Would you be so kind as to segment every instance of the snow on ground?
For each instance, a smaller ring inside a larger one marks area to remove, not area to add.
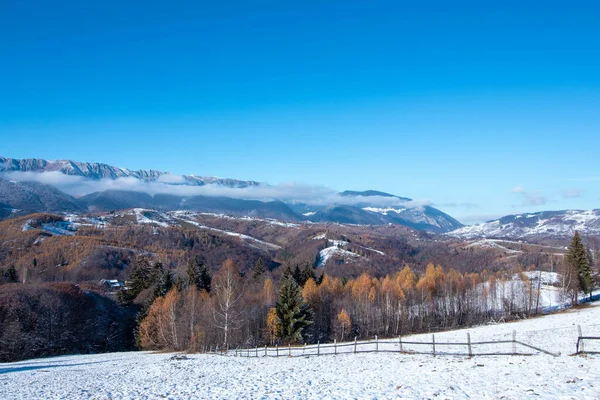
[[[132,210],[136,218],[138,224],[155,224],[162,227],[167,227],[171,226],[168,223],[152,219],[151,219],[144,214],[152,210],[147,210],[140,208],[136,208]]]
[[[481,237],[514,237],[512,238],[541,235],[565,235],[572,236],[576,231],[587,234],[595,234],[600,233],[600,210],[590,210],[586,211],[572,210],[567,210],[556,215],[556,213],[550,214],[543,212],[539,213],[515,215],[514,218],[520,222],[508,222],[500,220],[495,220],[470,226],[466,226],[448,233],[448,235],[467,239]]]
[[[398,208],[386,208],[368,207],[364,207],[363,210],[382,214],[382,215],[386,215],[390,212],[400,214],[405,211],[406,211],[406,207]]]
[[[319,260],[316,267],[320,267],[325,266],[330,257],[336,256],[349,258],[351,259],[361,257],[360,255],[350,251],[343,249],[350,244],[348,241],[340,240],[331,240],[331,239],[327,241],[331,246],[324,249],[319,252]],[[384,252],[371,248],[359,245],[356,245],[361,248],[372,251],[381,255],[384,255]],[[320,234],[312,239],[325,239],[327,234]]]
[[[323,267],[331,257],[336,256],[342,257],[356,258],[360,257],[359,255],[349,251],[343,249],[336,246],[332,246],[324,249],[319,252],[319,261],[316,267]]]
[[[284,227],[291,228],[297,228],[301,225],[293,223],[280,221],[275,219],[267,218],[261,218],[246,216],[233,216],[224,214],[203,212],[196,212],[183,210],[170,212],[169,214],[179,217],[183,215],[188,217],[197,215],[213,217],[235,220],[246,221],[252,221],[263,222],[267,223],[271,225]]]
[[[189,223],[199,228],[231,236],[237,237],[245,241],[250,242],[250,244],[259,245],[269,250],[277,250],[281,248],[281,246],[271,243],[263,241],[248,235],[242,234],[235,232],[227,231],[219,229],[206,226],[192,220],[182,218],[181,220],[185,222]]]
[[[472,243],[467,246],[469,248],[473,247],[484,248],[492,248],[501,250],[507,253],[511,253],[516,254],[523,252],[519,250],[510,249],[502,245],[502,241],[494,239],[482,239]]]
[[[344,354],[306,357],[254,358],[213,355],[187,355],[188,359],[174,361],[173,354],[143,352],[72,356],[31,360],[0,365],[0,391],[2,399],[151,399],[160,398],[179,399],[196,398],[225,399],[461,399],[600,399],[600,356],[573,356],[577,335],[577,325],[581,325],[584,335],[597,332],[600,327],[600,305],[518,322],[485,326],[436,334],[436,343],[465,341],[467,332],[471,333],[471,341],[511,339],[513,330],[517,331],[517,339],[562,354],[558,357],[542,354],[527,356],[477,356],[473,357],[416,355],[394,353]],[[431,334],[403,337],[408,341],[431,341]]]
[[[559,284],[561,279],[561,275],[555,272],[541,271],[528,271],[523,273],[531,280],[537,282],[537,280],[540,280],[542,285],[555,285]]]

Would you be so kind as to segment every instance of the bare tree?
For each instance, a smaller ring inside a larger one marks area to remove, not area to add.
[[[239,273],[233,261],[228,258],[223,264],[215,279],[214,290],[215,294],[213,308],[213,315],[215,327],[223,331],[223,344],[225,349],[228,349],[231,341],[231,335],[232,331],[240,328],[243,321],[241,317],[243,312],[240,308],[240,299],[242,298],[243,292]]]

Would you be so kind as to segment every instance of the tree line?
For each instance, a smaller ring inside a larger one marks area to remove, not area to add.
[[[251,273],[242,274],[238,265],[228,259],[213,277],[198,258],[189,262],[186,278],[171,278],[174,283],[164,296],[156,296],[146,305],[147,311],[140,320],[137,336],[139,346],[144,349],[162,349],[200,351],[212,348],[225,348],[295,343],[311,343],[361,338],[393,336],[473,325],[493,320],[506,320],[525,317],[540,312],[541,280],[534,274],[526,274],[521,267],[496,272],[462,273],[452,269],[446,270],[440,265],[429,264],[421,275],[406,265],[393,274],[377,277],[364,273],[352,280],[323,274],[317,277],[311,265],[286,267],[277,283],[259,260]],[[576,303],[578,292],[591,293],[594,283],[588,255],[577,233],[559,269],[564,277],[558,284],[563,300]]]

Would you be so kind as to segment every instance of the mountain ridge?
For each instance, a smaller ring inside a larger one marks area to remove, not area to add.
[[[244,192],[238,192],[240,196],[207,195],[166,193],[153,193],[142,190],[108,189],[84,194],[76,199],[63,192],[43,196],[51,206],[35,203],[16,208],[15,201],[4,201],[11,207],[30,211],[56,211],[60,212],[111,211],[132,208],[150,208],[164,211],[189,210],[238,215],[246,215],[295,221],[340,223],[345,224],[368,225],[398,224],[419,230],[441,233],[463,227],[460,222],[439,210],[427,205],[420,205],[409,198],[374,190],[340,192],[326,204],[314,205],[298,204],[292,200],[284,200],[274,197],[268,200],[259,200],[244,196]],[[151,170],[131,170],[100,163],[90,163],[67,160],[19,159],[0,157],[0,172],[16,179],[15,172],[34,173],[58,172],[65,175],[76,176],[93,181],[133,178],[146,182],[155,182],[176,186],[196,186],[213,185],[234,189],[243,189],[251,187],[274,188],[269,185],[255,181],[243,181],[234,179],[175,174]],[[14,187],[4,186],[3,190],[7,192],[22,186],[38,192],[51,193],[50,189],[45,190],[43,183],[36,182],[37,188],[29,188],[27,181],[32,176],[21,176],[22,181],[13,183]],[[58,206],[62,202],[70,205],[66,210]],[[0,198],[10,200],[9,194]]]
[[[534,237],[541,237],[572,236],[576,231],[588,235],[600,235],[600,209],[592,210],[572,210],[544,211],[509,215],[482,223],[464,227],[448,232],[447,235],[465,239],[484,238],[507,238],[512,239]]]

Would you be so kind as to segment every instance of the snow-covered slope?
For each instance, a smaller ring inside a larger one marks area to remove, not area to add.
[[[66,175],[74,175],[96,180],[101,179],[134,178],[149,181],[160,181],[167,184],[201,186],[208,184],[216,184],[236,188],[242,188],[259,185],[259,182],[249,181],[241,181],[233,179],[227,179],[215,177],[204,177],[192,175],[177,176],[170,173],[152,170],[131,170],[94,162],[81,162],[69,160],[18,159],[0,157],[0,171],[9,172],[17,171],[24,172],[51,172],[55,171],[60,172]]]
[[[600,356],[570,356],[575,350],[577,326],[581,324],[584,335],[590,335],[597,331],[600,318],[600,306],[595,306],[513,323],[490,325],[435,334],[436,343],[465,342],[469,331],[472,341],[496,340],[510,340],[514,329],[517,340],[560,354],[559,358],[544,354],[529,356],[494,356],[458,357],[385,353],[349,354],[303,357],[257,358],[211,355],[190,355],[177,361],[172,354],[143,352],[72,356],[32,360],[0,365],[0,386],[3,399],[16,399],[161,398],[178,399],[199,398],[232,399],[437,399],[600,399]],[[404,337],[404,341],[431,342],[431,334]],[[589,351],[600,347],[591,341],[586,344]]]
[[[600,209],[585,211],[577,210],[555,211],[548,211],[526,214],[510,215],[498,219],[475,225],[463,227],[448,233],[452,236],[469,239],[474,238],[518,238],[531,237],[572,236],[576,230],[585,235],[595,235],[600,234]]]

